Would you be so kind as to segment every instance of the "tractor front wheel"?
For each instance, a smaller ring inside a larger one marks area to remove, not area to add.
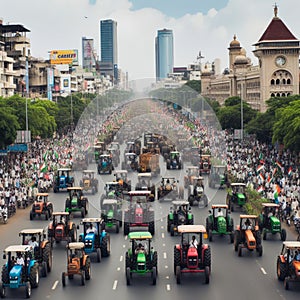
[[[1,284],[0,291],[0,296],[1,298],[5,298],[6,296],[6,290],[4,286],[2,285]]]
[[[281,241],[285,241],[286,239],[287,234],[286,229],[282,229],[280,235],[281,233]]]
[[[31,296],[31,286],[30,282],[26,282],[25,289],[25,294],[26,298],[30,298]]]
[[[130,267],[127,267],[126,270],[126,281],[127,285],[130,285],[131,277],[131,272]]]
[[[180,284],[181,282],[181,270],[180,266],[176,266],[176,273],[175,271],[176,275],[176,280],[177,284]]]
[[[153,285],[156,285],[157,273],[157,269],[158,268],[154,267],[152,269],[152,281]]]

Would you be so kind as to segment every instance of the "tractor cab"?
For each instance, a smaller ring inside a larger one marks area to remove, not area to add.
[[[128,152],[124,154],[124,161],[122,163],[122,169],[124,169],[128,171],[136,171],[138,168],[138,157],[136,153],[128,153]]]
[[[215,188],[218,187],[222,188],[223,187],[226,185],[227,181],[226,166],[222,165],[212,165],[210,174],[208,180],[209,187]]]
[[[151,172],[149,173],[139,173],[138,176],[138,181],[136,185],[135,190],[144,191],[150,191],[151,193],[149,197],[149,200],[153,202],[155,199],[155,185],[152,183],[151,179],[152,177]]]
[[[101,217],[103,218],[106,228],[110,228],[115,227],[116,233],[119,233],[119,229],[122,225],[122,205],[115,199],[104,199],[102,203],[101,210]]]
[[[227,203],[229,207],[230,211],[234,211],[234,206],[243,207],[246,202],[246,184],[244,183],[231,183],[231,192],[227,194]]]
[[[82,217],[83,217],[88,213],[89,203],[88,205],[88,200],[83,194],[83,188],[81,187],[71,187],[67,189],[68,193],[68,196],[65,203],[65,211],[70,213],[75,212],[80,212]]]
[[[210,173],[211,166],[211,162],[210,160],[211,156],[207,154],[202,154],[200,157],[200,174],[202,175],[203,173],[208,174]]]
[[[70,175],[71,169],[69,168],[61,168],[57,169],[55,178],[54,185],[53,189],[56,194],[57,191],[58,193],[60,189],[65,189],[69,187],[72,187],[74,182],[74,178],[71,176]]]
[[[111,174],[113,169],[113,166],[112,159],[111,155],[107,154],[101,154],[99,157],[97,169],[98,169],[98,174]]]
[[[45,219],[47,220],[52,216],[53,208],[53,204],[48,200],[49,194],[47,193],[37,193],[36,195],[36,199],[33,204],[30,213],[30,220],[32,220],[37,216],[45,215]]]
[[[176,151],[170,151],[170,155],[168,159],[167,160],[167,169],[181,169],[183,168],[183,164],[181,159],[181,155],[180,152]]]
[[[91,190],[92,194],[94,194],[98,192],[98,181],[95,177],[95,171],[93,170],[83,170],[82,174],[82,178],[80,182],[80,186],[85,190],[83,191],[87,191]]]

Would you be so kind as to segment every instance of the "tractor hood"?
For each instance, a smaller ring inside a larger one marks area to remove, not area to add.
[[[85,237],[85,241],[93,241],[95,238],[95,234],[93,233],[87,233]]]
[[[237,193],[237,195],[238,199],[243,200],[245,199],[245,195],[242,193]]]
[[[254,236],[252,231],[248,229],[248,230],[245,231],[245,235],[248,249],[252,249],[252,250],[256,248],[256,240]]]
[[[76,206],[77,204],[78,199],[74,197],[74,198],[71,199],[71,204],[72,206]]]
[[[280,225],[280,222],[278,218],[274,216],[272,216],[271,215],[270,220],[273,225]]]
[[[137,258],[137,262],[140,263],[145,263],[146,262],[146,258],[145,253],[138,253]]]
[[[14,278],[18,277],[18,279],[21,275],[22,271],[22,266],[20,265],[15,265],[11,270],[9,275],[11,275],[9,276]]]
[[[225,217],[221,216],[218,216],[217,220],[217,224],[219,233],[226,233],[226,222]]]
[[[113,210],[109,210],[107,214],[107,218],[110,219],[112,219],[114,215],[114,214]]]

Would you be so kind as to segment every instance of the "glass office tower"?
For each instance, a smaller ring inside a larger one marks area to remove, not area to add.
[[[156,63],[156,80],[160,80],[168,77],[168,74],[173,72],[174,63],[173,42],[173,30],[164,29],[162,30],[158,30],[156,39],[155,40]]]

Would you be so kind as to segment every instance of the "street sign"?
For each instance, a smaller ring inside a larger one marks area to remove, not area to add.
[[[27,152],[28,150],[28,145],[26,144],[12,144],[14,145],[10,145],[7,147],[7,151],[10,152]]]

